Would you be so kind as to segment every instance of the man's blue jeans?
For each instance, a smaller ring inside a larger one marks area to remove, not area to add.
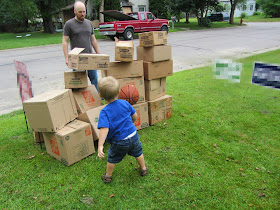
[[[98,79],[97,70],[88,70],[88,76],[90,80],[92,85],[96,85],[95,86],[97,90]]]

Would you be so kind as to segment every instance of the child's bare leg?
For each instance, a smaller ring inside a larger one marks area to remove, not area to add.
[[[107,162],[107,166],[106,175],[111,176],[112,176],[113,171],[115,166],[115,164],[114,164]]]
[[[143,154],[138,157],[136,157],[136,159],[138,163],[140,166],[141,170],[145,170],[146,168],[145,162]]]

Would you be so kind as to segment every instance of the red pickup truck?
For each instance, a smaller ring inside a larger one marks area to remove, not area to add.
[[[99,25],[100,30],[99,34],[107,36],[114,40],[114,36],[118,38],[121,36],[126,40],[131,40],[135,33],[145,32],[150,31],[167,31],[168,33],[169,27],[169,21],[166,19],[159,19],[154,16],[151,12],[136,12],[125,14],[115,10],[108,10],[108,11],[101,12],[105,15],[118,20],[118,21],[107,22],[101,23]]]

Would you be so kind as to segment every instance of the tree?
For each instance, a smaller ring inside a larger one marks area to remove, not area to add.
[[[274,18],[279,17],[280,17],[280,1],[278,0],[258,0],[257,2],[262,9],[266,15],[266,16],[270,16]]]
[[[168,7],[169,1],[165,0],[157,1],[159,0],[150,0],[149,3],[149,10],[158,18],[164,18],[168,19]]]
[[[229,24],[234,24],[234,13],[237,5],[239,4],[243,4],[247,1],[245,0],[230,0],[231,8],[230,13]]]
[[[16,29],[22,28],[26,31],[28,27],[28,20],[35,16],[38,12],[36,5],[35,5],[33,0],[1,0],[0,15],[0,25],[5,26],[15,26]],[[10,30],[14,30],[11,27]]]
[[[54,33],[55,31],[53,22],[52,18],[54,14],[58,13],[62,7],[66,6],[66,4],[65,0],[34,0],[37,6],[41,16],[43,20],[44,33]]]

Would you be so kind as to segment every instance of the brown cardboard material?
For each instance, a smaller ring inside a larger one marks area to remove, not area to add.
[[[80,88],[84,88],[88,87],[87,71],[67,71],[65,72],[64,73],[65,89]]]
[[[68,123],[73,120],[78,116],[76,107],[73,95],[71,89],[66,89],[64,90],[51,90],[36,96],[27,100],[23,102],[23,107],[30,125],[33,131],[42,132],[54,132],[62,128]]]
[[[68,67],[73,69],[80,70],[108,70],[109,64],[109,55],[103,54],[96,54],[84,53],[80,53],[85,49],[83,48],[74,48],[73,50],[68,53]]]
[[[133,107],[136,111],[138,117],[136,121],[134,123],[135,127],[136,125],[137,130],[139,130],[145,128],[149,126],[148,110],[148,106],[147,102],[143,102],[145,103],[134,104]]]
[[[162,121],[168,119],[172,117],[172,96],[168,95],[166,95],[164,96],[159,98],[151,101],[148,101],[149,119],[149,124],[152,125],[153,125]]]
[[[128,78],[116,79],[118,80],[120,85],[120,89],[124,86],[129,84],[130,85],[134,85],[137,89],[139,93],[139,99],[137,103],[141,103],[145,102],[145,92],[144,81],[144,77],[136,77],[134,78]]]
[[[115,61],[121,61],[128,62],[132,62],[134,57],[134,45],[132,40],[128,41],[119,41],[116,37],[115,40]]]
[[[137,60],[142,60],[148,62],[157,62],[162,61],[169,60],[172,58],[171,55],[171,46],[169,45],[162,45],[158,46],[150,47],[145,47],[137,46]]]
[[[142,47],[150,47],[159,45],[163,45],[167,44],[167,32],[165,31],[152,31],[154,32],[150,32],[140,33],[138,34],[139,38],[139,45]]]
[[[52,132],[43,133],[46,147],[47,153],[55,158],[60,161],[67,166],[71,165],[94,153],[95,151],[94,144],[93,144],[91,127],[89,123],[83,122],[78,120],[74,120],[61,129],[54,133]]]
[[[79,114],[81,114],[88,110],[93,108],[95,107],[102,106],[103,104],[102,100],[96,89],[94,85],[91,85],[86,88],[80,89],[74,89],[73,91],[73,95],[75,100],[78,113]]]
[[[143,68],[143,61],[135,61],[137,60],[130,62],[110,62],[109,65],[109,70],[104,71],[100,72],[103,73],[102,76],[103,77],[111,76],[117,79],[124,78],[135,77],[139,77],[144,75]]]
[[[165,95],[166,93],[166,77],[161,78],[152,80],[145,80],[145,99],[148,101],[150,101],[158,98]]]
[[[144,76],[145,80],[151,80],[156,79],[173,75],[173,59],[170,59],[172,60],[158,62],[154,63],[155,62],[145,62],[143,63],[144,69]]]
[[[43,143],[44,142],[43,133],[41,132],[33,132],[33,135],[35,143]]]
[[[97,128],[98,124],[99,117],[101,110],[107,105],[103,105],[89,110],[82,114],[78,116],[78,119],[82,121],[87,122],[91,124],[92,132],[92,137],[94,141],[99,139],[99,129]]]

